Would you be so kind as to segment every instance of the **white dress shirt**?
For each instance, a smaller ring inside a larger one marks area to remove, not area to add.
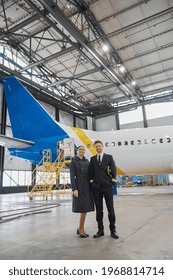
[[[102,162],[103,154],[103,153],[99,154],[97,156],[97,161],[99,161],[99,155],[100,157],[100,162]]]

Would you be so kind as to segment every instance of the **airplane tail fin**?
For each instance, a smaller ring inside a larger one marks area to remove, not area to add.
[[[44,138],[54,136],[62,135],[66,135],[65,131],[59,126],[39,103],[21,84],[15,77],[8,77],[3,79],[4,93],[5,93],[6,101],[10,118],[11,125],[13,134],[14,137],[27,140],[32,140],[40,138]]]

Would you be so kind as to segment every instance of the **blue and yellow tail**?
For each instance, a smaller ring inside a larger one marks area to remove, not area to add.
[[[52,118],[39,103],[21,84],[15,77],[8,77],[3,80],[4,91],[10,119],[13,134],[13,138],[14,137],[27,140],[33,140],[37,139],[44,138],[61,135],[65,137],[66,133]]]

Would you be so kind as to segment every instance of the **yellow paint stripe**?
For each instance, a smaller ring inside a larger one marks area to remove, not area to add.
[[[73,128],[73,130],[83,143],[93,155],[96,155],[97,154],[95,148],[93,147],[93,143],[82,129],[74,127],[71,127],[72,130]]]
[[[97,154],[95,148],[93,147],[93,143],[82,129],[74,127],[69,127],[73,130],[83,143],[93,155],[96,155]],[[125,175],[125,174],[122,170],[117,167],[117,174],[120,175]]]

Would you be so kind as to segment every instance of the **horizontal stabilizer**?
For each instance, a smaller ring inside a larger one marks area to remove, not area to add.
[[[4,135],[0,135],[0,146],[4,146],[8,148],[25,148],[33,146],[35,143],[33,142],[20,139],[6,136]]]

